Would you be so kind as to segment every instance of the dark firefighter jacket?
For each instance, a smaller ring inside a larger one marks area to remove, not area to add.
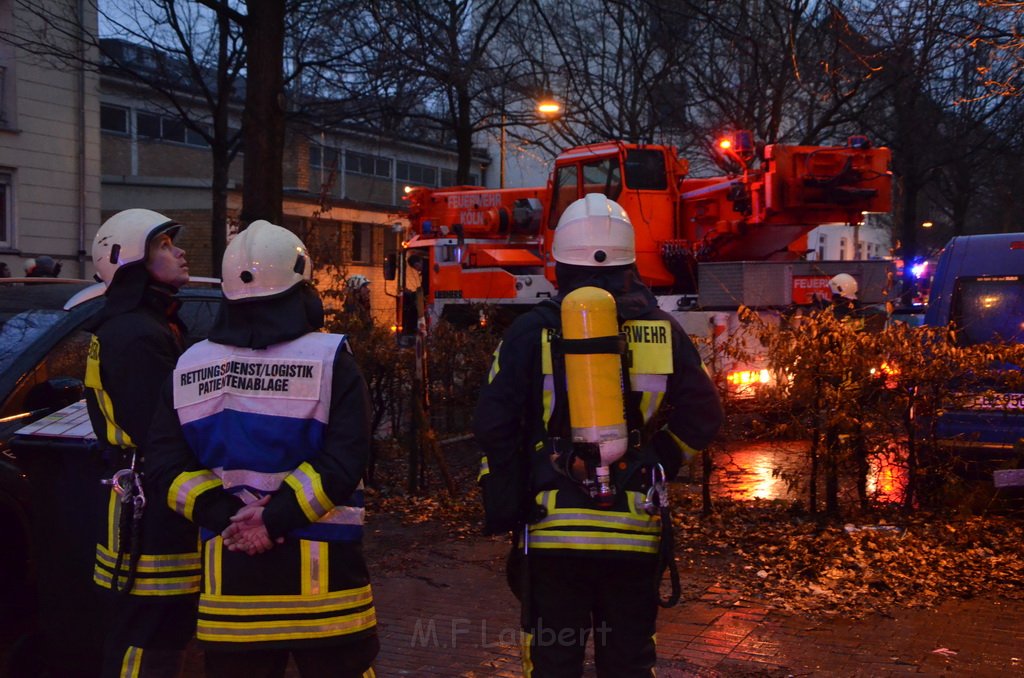
[[[133,449],[145,454],[145,445],[161,385],[169,375],[183,349],[184,325],[176,314],[179,307],[170,290],[150,285],[144,267],[123,270],[107,294],[107,302],[95,323],[87,363],[86,396],[89,415],[111,474],[130,465]],[[196,528],[167,508],[148,479],[143,478],[143,490],[148,502],[137,530],[129,523],[122,524],[122,511],[131,512],[111,489],[105,519],[104,538],[97,544],[94,580],[100,587],[125,589],[132,552],[138,551],[138,560],[130,593],[136,596],[168,596],[197,593],[199,589],[200,565]],[[130,544],[133,532],[141,544]],[[117,554],[123,550],[120,567]],[[142,469],[141,458],[136,467]]]
[[[146,466],[166,503],[203,528],[203,574],[197,637],[206,643],[241,648],[337,644],[375,633],[375,617],[368,573],[361,551],[362,509],[361,479],[369,454],[369,401],[366,386],[343,337],[315,332],[323,318],[303,285],[300,290],[281,299],[227,305],[209,341],[199,343],[184,355],[162,396],[150,441],[156,462]],[[263,518],[271,538],[283,537],[285,542],[256,557],[228,551],[219,536],[240,506],[270,494]]]
[[[544,341],[548,328],[560,329],[559,313],[538,307],[517,319],[504,336],[495,354],[488,383],[483,387],[475,413],[474,432],[484,453],[480,479],[484,495],[486,533],[509,531],[530,518],[530,547],[576,553],[656,554],[660,530],[656,517],[649,516],[640,506],[643,496],[636,491],[638,482],[628,483],[611,510],[595,510],[578,484],[554,470],[549,458],[547,423],[554,395],[545,354],[549,349]],[[637,408],[647,423],[657,413],[664,425],[646,435],[645,445],[655,453],[669,478],[676,476],[683,460],[708,445],[720,427],[723,416],[717,392],[688,336],[671,316],[657,308],[656,299],[639,280],[632,267],[601,270],[559,266],[560,298],[579,287],[591,285],[607,290],[615,296],[620,323],[624,325],[637,370],[631,370],[631,406]],[[653,336],[669,336],[669,346],[645,345],[630,327],[658,328]],[[644,360],[639,354],[660,351],[656,360]],[[545,507],[539,515],[534,505]]]

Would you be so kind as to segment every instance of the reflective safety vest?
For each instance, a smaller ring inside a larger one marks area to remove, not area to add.
[[[176,518],[160,505],[145,508],[142,526],[134,533],[148,545],[145,552],[132,554],[133,550],[140,549],[139,545],[126,548],[118,564],[119,554],[122,548],[122,511],[132,511],[132,506],[122,504],[120,495],[111,489],[107,502],[105,541],[96,543],[93,582],[102,588],[124,590],[131,570],[135,569],[129,593],[136,596],[167,596],[193,594],[199,592],[201,559],[193,528],[182,530],[181,526],[166,524],[162,517]],[[125,451],[129,456],[135,452],[135,446],[129,434],[117,423],[114,405],[102,382],[100,364],[100,340],[93,334],[90,344],[86,367],[85,386],[91,390],[105,423],[105,431],[96,431],[106,444]],[[133,555],[138,558],[136,565],[131,562]],[[136,463],[137,468],[141,468],[141,458]],[[196,548],[187,549],[194,543]]]
[[[582,493],[549,491],[536,494],[536,502],[546,509],[546,517],[529,526],[529,548],[593,552],[598,551],[625,552],[637,554],[657,554],[661,529],[659,518],[646,513],[642,506],[645,496],[638,492],[626,491],[625,510],[609,509],[588,508],[582,500]],[[668,376],[673,373],[672,328],[668,320],[628,320],[622,326],[630,353],[629,381],[631,390],[640,394],[639,410],[644,422],[652,418],[660,406],[667,390]],[[543,328],[541,337],[542,355],[544,424],[547,429],[556,405],[556,393],[551,346],[554,330]]]
[[[338,350],[348,349],[343,335],[313,333],[260,350],[201,342],[184,353],[173,375],[174,403],[184,436],[205,470],[182,473],[173,481],[166,500],[188,518],[199,495],[222,487],[248,503],[279,491],[293,491],[311,524],[290,532],[285,543],[260,556],[252,557],[226,550],[219,535],[204,534],[203,575],[197,634],[200,640],[215,643],[289,644],[357,633],[374,628],[376,622],[369,580],[360,550],[364,516],[362,486],[337,506],[325,493],[320,478],[309,460],[323,449],[331,402],[334,363]],[[274,561],[273,583],[268,580],[267,565]]]

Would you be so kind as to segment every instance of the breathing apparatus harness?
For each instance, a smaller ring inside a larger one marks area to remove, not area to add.
[[[644,444],[642,433],[644,422],[638,403],[632,392],[629,375],[631,356],[626,336],[620,329],[617,335],[582,339],[565,339],[560,331],[552,334],[550,341],[554,395],[554,406],[548,425],[549,455],[555,470],[577,484],[599,509],[610,509],[617,495],[629,485],[639,472],[639,490],[646,493],[642,506],[648,515],[660,515],[661,533],[659,550],[658,581],[669,570],[671,591],[667,599],[658,598],[659,606],[666,608],[674,606],[680,598],[680,581],[674,558],[674,533],[672,524],[667,483],[664,471],[652,447]],[[619,356],[621,371],[620,385],[628,434],[627,450],[620,460],[610,466],[608,474],[600,473],[601,455],[595,443],[574,441],[570,425],[565,356],[573,355],[610,354]],[[554,316],[560,306],[556,300],[545,300],[538,307]],[[543,507],[538,506],[527,522],[535,522],[544,517]],[[528,527],[523,528],[524,555],[528,548]]]
[[[110,486],[119,497],[121,505],[118,528],[118,552],[111,579],[111,589],[118,593],[129,594],[134,585],[141,548],[140,531],[146,500],[142,484],[142,472],[138,469],[139,457],[137,449],[132,448],[129,467],[116,471],[110,479],[103,479],[100,483]],[[128,565],[123,588],[118,585],[123,570],[124,559],[128,555]]]

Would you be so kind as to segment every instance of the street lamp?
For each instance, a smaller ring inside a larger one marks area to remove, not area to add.
[[[922,228],[928,229],[933,227],[934,223],[930,221],[926,221],[921,224]]]
[[[506,166],[506,116],[503,110],[500,118],[499,137],[499,188],[505,188]],[[546,120],[551,121],[558,117],[561,112],[561,104],[551,96],[546,96],[537,103],[536,110],[539,115]]]

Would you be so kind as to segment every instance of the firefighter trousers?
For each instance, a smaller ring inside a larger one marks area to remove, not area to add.
[[[298,649],[279,648],[267,649],[217,649],[208,644],[204,646],[205,674],[211,678],[279,678],[284,677],[290,655],[303,678],[376,678],[371,665],[379,650],[379,639],[375,634],[342,644]]]
[[[184,649],[195,633],[195,611],[198,604],[198,594],[180,595],[163,597],[130,595],[101,591],[100,595],[107,599],[108,621],[103,660],[102,678],[177,678],[184,659]]]
[[[530,574],[523,644],[523,675],[529,678],[577,678],[582,675],[587,638],[593,637],[596,668],[598,678],[651,678],[656,660],[655,637],[658,603],[658,570],[656,557],[622,557],[584,554],[550,555],[532,550],[527,559]]]

